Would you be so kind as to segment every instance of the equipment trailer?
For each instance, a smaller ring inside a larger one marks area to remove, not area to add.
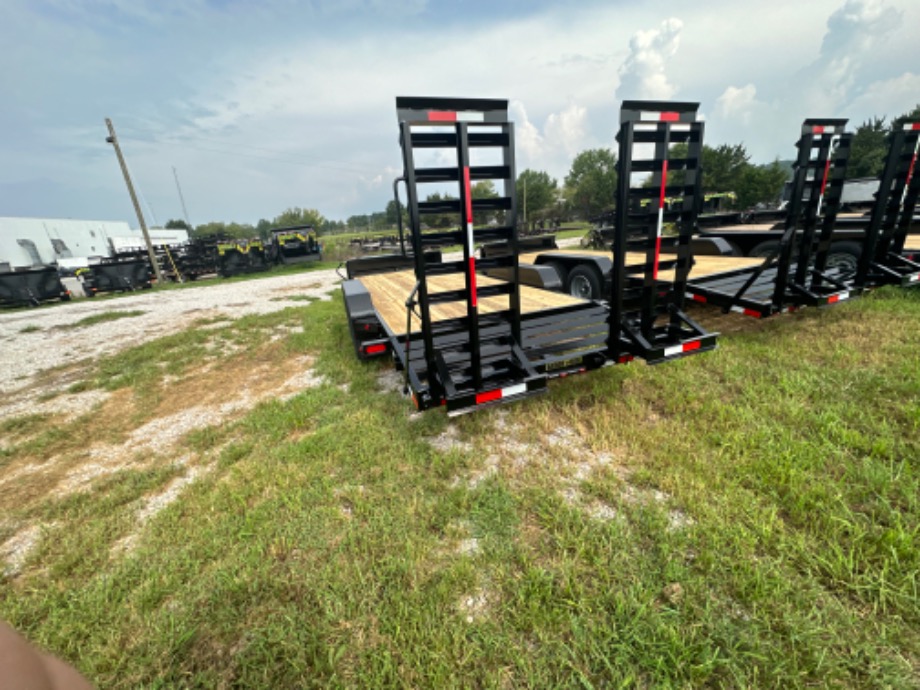
[[[682,209],[666,219],[679,223],[675,260],[661,260],[663,215],[660,211],[624,214],[620,226],[620,257],[629,249],[641,250],[645,260],[639,268],[613,260],[610,300],[588,300],[522,284],[522,274],[549,287],[561,286],[556,272],[547,266],[522,266],[519,261],[514,153],[514,127],[507,117],[507,101],[478,99],[396,98],[407,192],[412,255],[351,260],[343,290],[348,321],[357,355],[362,359],[391,353],[404,375],[418,410],[445,405],[450,416],[545,392],[547,380],[641,357],[653,363],[715,348],[716,335],[706,332],[682,313],[683,291],[690,260],[688,250],[699,193],[698,155],[702,139],[702,123],[695,121],[696,105],[631,102],[624,104],[621,120],[621,170],[628,171],[617,195],[621,198],[648,196],[647,191],[630,173],[650,172],[657,187],[686,197]],[[423,218],[435,214],[453,214],[459,221],[460,230],[423,231]],[[462,245],[462,260],[442,261],[428,249],[445,243]],[[512,250],[496,256],[475,257],[476,243],[505,241]],[[495,198],[472,198],[472,182],[493,180],[501,194]],[[482,211],[503,213],[502,225],[474,228],[474,215]],[[422,188],[428,185],[449,186],[452,192],[436,201],[423,201]],[[687,142],[696,153],[682,159],[671,158],[670,143]],[[655,151],[653,159],[633,161],[634,144],[651,144]],[[672,170],[686,170],[686,180],[673,189],[666,183],[669,163]],[[675,270],[674,281],[659,282],[659,271]],[[421,160],[452,161],[454,165],[420,166]]]
[[[902,286],[915,286],[920,284],[920,263],[905,256],[905,246],[920,191],[920,173],[917,169],[917,161],[920,150],[920,122],[906,122],[900,131],[892,132],[889,139],[889,149],[866,234],[865,246],[861,256],[854,283],[857,290],[884,284],[894,284]]]
[[[785,229],[777,245],[758,268],[739,270],[726,275],[691,280],[688,293],[694,301],[721,306],[724,311],[734,311],[759,318],[805,306],[824,306],[848,299],[852,291],[841,270],[826,265],[839,206],[852,135],[844,131],[846,120],[806,119],[799,141],[790,204],[785,221]]]

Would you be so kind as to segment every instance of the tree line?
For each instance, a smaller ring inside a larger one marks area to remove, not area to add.
[[[590,220],[612,210],[617,182],[617,159],[615,151],[605,148],[584,150],[575,157],[567,174],[561,183],[545,171],[526,169],[517,176],[516,197],[519,219],[531,225],[548,221]],[[743,143],[713,146],[702,145],[702,185],[704,193],[733,192],[735,197],[728,206],[741,209],[778,204],[784,183],[791,178],[792,161],[778,159],[766,164],[753,164]],[[209,222],[192,228],[183,220],[169,220],[164,227],[187,229],[193,237],[220,234],[237,238],[260,237],[267,240],[272,229],[300,225],[312,225],[320,235],[395,229],[401,212],[404,227],[408,220],[405,208],[390,200],[384,210],[368,214],[353,215],[343,221],[327,219],[317,209],[294,207],[286,210],[271,220],[261,218],[255,225],[235,223]],[[913,109],[886,124],[886,116],[870,118],[854,130],[846,178],[877,177],[881,172],[887,150],[888,134],[902,127],[903,122],[920,120],[920,104]],[[450,227],[457,223],[457,214],[446,210],[442,213],[426,215],[424,221],[430,227]],[[480,181],[471,186],[472,198],[493,198],[499,195],[492,181]],[[476,212],[474,222],[478,225],[504,222],[504,211]],[[450,202],[458,197],[439,190],[428,195],[425,202]],[[679,182],[674,173],[670,173],[669,183]]]

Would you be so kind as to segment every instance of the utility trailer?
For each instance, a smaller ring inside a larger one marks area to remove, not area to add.
[[[260,240],[230,240],[217,242],[216,248],[217,252],[217,272],[222,277],[229,277],[237,275],[266,271],[270,268],[269,260],[263,244]]]
[[[92,274],[92,289],[95,294],[106,292],[119,292],[134,291],[140,289],[148,289],[152,288],[150,262],[146,259],[104,259],[100,262],[90,266]]]
[[[13,270],[0,271],[0,306],[37,306],[43,302],[58,299],[64,301],[69,300],[71,296],[62,283],[57,268],[53,266],[40,266],[36,267]]]
[[[396,101],[407,193],[411,254],[349,261],[343,291],[347,317],[357,356],[363,359],[390,354],[405,375],[406,385],[418,410],[444,405],[450,416],[543,393],[548,380],[642,357],[655,363],[713,349],[716,338],[682,314],[683,280],[689,261],[688,249],[699,191],[698,164],[703,124],[696,121],[696,105],[627,101],[621,116],[621,166],[625,164],[627,183],[617,191],[618,197],[648,196],[631,172],[649,172],[659,187],[666,187],[668,165],[687,172],[685,182],[667,190],[687,198],[672,219],[680,227],[674,260],[662,259],[661,213],[657,210],[623,216],[621,256],[629,247],[643,253],[641,267],[612,260],[611,293],[606,300],[590,300],[524,284],[526,280],[554,288],[562,287],[552,267],[521,264],[515,188],[514,131],[504,99],[400,98]],[[461,229],[423,231],[425,217],[452,213]],[[472,182],[492,180],[500,194],[494,198],[472,198]],[[429,250],[449,243],[462,245],[462,259],[444,261]],[[476,212],[502,212],[503,223],[495,226],[473,227]],[[512,251],[476,257],[476,244],[505,241]],[[670,144],[690,141],[693,157],[672,159]],[[655,155],[648,160],[632,160],[635,144],[651,144]],[[432,195],[422,192],[438,185],[451,190],[437,201],[422,201]],[[674,269],[676,279],[666,284],[658,280],[658,272]]]
[[[722,276],[699,278],[690,281],[688,293],[693,300],[721,307],[725,311],[734,311],[759,318],[805,306],[824,306],[848,299],[852,292],[846,274],[838,268],[827,266],[839,206],[852,135],[844,131],[846,119],[806,119],[802,127],[794,173],[791,199],[785,220],[783,234],[759,267],[735,271]]]
[[[271,243],[270,256],[275,263],[285,264],[318,261],[322,259],[321,250],[314,227],[310,225],[301,225],[282,228],[276,228],[271,231]]]
[[[900,130],[892,132],[889,138],[889,151],[880,180],[866,235],[865,248],[860,260],[854,283],[856,290],[887,284],[894,284],[902,286],[915,286],[920,284],[920,262],[906,256],[905,247],[920,191],[920,173],[917,169],[917,160],[920,149],[920,122],[906,122]]]

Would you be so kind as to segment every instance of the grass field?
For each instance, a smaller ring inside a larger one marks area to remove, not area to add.
[[[830,310],[811,309],[761,322],[700,310],[694,316],[723,330],[719,351],[658,367],[633,364],[554,382],[545,396],[449,421],[438,411],[415,416],[399,393],[400,379],[385,363],[361,364],[353,356],[340,298],[237,321],[209,322],[87,366],[48,373],[66,383],[68,396],[92,396],[94,408],[69,416],[33,415],[2,421],[0,432],[0,543],[9,547],[0,593],[0,614],[29,638],[69,660],[101,688],[252,687],[919,687],[920,666],[920,294],[888,289]]]

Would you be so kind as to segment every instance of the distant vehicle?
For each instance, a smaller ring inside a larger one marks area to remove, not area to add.
[[[271,230],[271,241],[270,256],[275,263],[286,264],[322,260],[321,247],[317,239],[315,228],[311,225],[301,225],[275,229]]]

